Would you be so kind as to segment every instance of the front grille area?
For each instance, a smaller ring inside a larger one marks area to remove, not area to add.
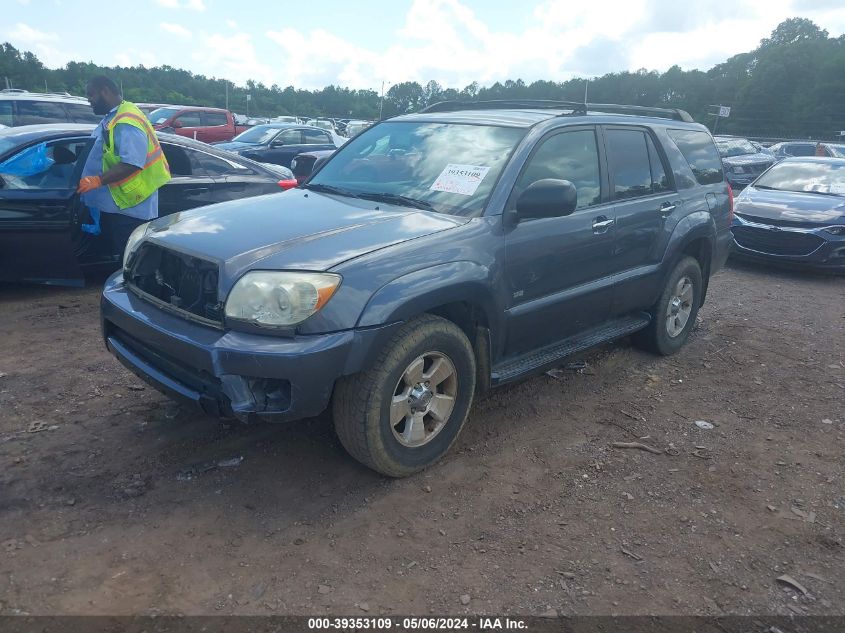
[[[755,223],[776,226],[782,226],[802,228],[812,228],[806,220],[799,220],[795,221],[789,220],[783,220],[779,218],[771,218],[754,216],[741,212],[739,213],[735,213],[735,215],[744,220]]]
[[[131,265],[125,276],[129,287],[158,301],[173,310],[198,319],[211,325],[222,326],[223,306],[218,297],[218,266],[213,262],[167,249],[149,242],[143,242],[133,257]]]
[[[741,226],[731,228],[737,243],[742,247],[763,253],[791,256],[802,256],[811,254],[823,244],[824,240],[816,235],[789,231],[775,231],[762,228]]]

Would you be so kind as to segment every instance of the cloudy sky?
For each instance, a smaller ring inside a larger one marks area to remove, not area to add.
[[[432,78],[447,87],[461,88],[475,80],[484,85],[515,78],[560,80],[642,68],[664,70],[671,66],[706,69],[736,53],[752,50],[781,20],[796,16],[808,17],[837,37],[845,31],[845,2],[838,0],[585,0],[323,0],[319,2],[243,0],[144,0],[138,3],[79,0],[3,0],[0,41],[8,41],[21,50],[32,50],[50,68],[72,61],[91,61],[104,65],[169,65],[243,84],[249,77],[267,84],[312,89],[330,85],[380,90],[382,84],[413,80],[424,83]]]

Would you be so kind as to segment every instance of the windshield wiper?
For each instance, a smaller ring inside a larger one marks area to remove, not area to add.
[[[298,188],[324,193],[339,195],[349,197],[358,198],[362,197],[357,193],[344,189],[329,185],[314,183],[316,184],[303,184]]]
[[[385,202],[391,204],[403,205],[425,210],[436,211],[435,207],[429,202],[402,195],[383,192],[382,193],[374,192],[363,192],[357,195],[362,198]]]

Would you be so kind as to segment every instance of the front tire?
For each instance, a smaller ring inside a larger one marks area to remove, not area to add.
[[[339,380],[335,388],[333,407],[335,430],[342,444],[353,457],[374,470],[392,477],[404,477],[423,469],[440,459],[455,441],[467,417],[472,403],[476,379],[476,364],[472,346],[463,331],[450,321],[431,315],[424,315],[403,325],[381,352],[371,368]]]
[[[668,277],[663,292],[652,310],[652,320],[648,327],[635,335],[634,340],[639,346],[660,355],[670,355],[676,353],[687,341],[695,322],[701,302],[703,285],[701,268],[697,260],[688,255],[679,260]]]

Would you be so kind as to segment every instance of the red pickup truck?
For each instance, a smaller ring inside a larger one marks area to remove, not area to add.
[[[166,106],[154,110],[147,115],[155,129],[173,133],[208,143],[229,140],[249,128],[236,125],[232,113],[225,109],[189,106]]]

